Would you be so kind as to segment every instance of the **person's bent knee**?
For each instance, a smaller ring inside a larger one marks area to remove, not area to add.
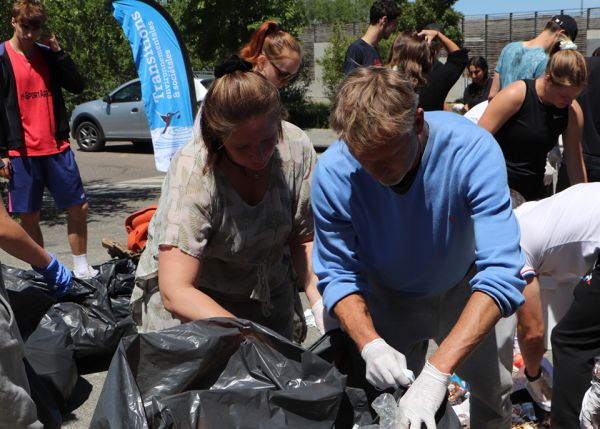
[[[38,224],[40,220],[40,212],[33,212],[29,213],[19,213],[18,215],[22,223],[31,224]]]
[[[80,217],[82,216],[86,218],[89,210],[89,203],[86,201],[81,204],[72,206],[67,209],[70,215],[74,215]]]

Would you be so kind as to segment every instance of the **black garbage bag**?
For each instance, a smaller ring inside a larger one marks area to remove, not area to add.
[[[241,319],[215,318],[192,322],[158,332],[134,335],[123,338],[114,356],[90,426],[94,428],[126,427],[131,428],[265,428],[332,428],[337,414],[345,386],[345,378],[334,366],[261,325]]]
[[[78,371],[73,357],[72,342],[69,330],[62,319],[54,319],[45,314],[38,327],[30,336],[25,344],[25,357],[42,382],[47,383],[47,389],[53,392],[53,396],[61,409],[65,410],[67,401],[73,391],[78,379]]]
[[[86,280],[74,279],[72,291],[58,303],[52,306],[46,315],[55,320],[63,320],[69,329],[73,345],[74,356],[78,363],[85,361],[86,366],[90,364],[90,358],[100,361],[107,360],[103,368],[97,366],[96,370],[107,369],[109,359],[117,348],[118,343],[122,336],[137,332],[127,309],[129,299],[133,285],[133,279],[136,265],[127,260],[112,260],[98,266],[99,275],[92,279]]]
[[[384,392],[376,390],[366,379],[366,366],[353,340],[339,328],[326,333],[307,349],[335,365],[347,378],[345,393],[335,424],[335,429],[346,428],[351,428],[355,425],[362,426],[378,423],[378,417],[370,405],[376,398]],[[436,428],[441,429],[461,429],[460,421],[448,403],[446,399],[436,414]],[[391,390],[387,392],[392,394],[397,401],[407,390],[400,388],[395,391]]]
[[[31,333],[36,329],[43,316],[56,301],[49,293],[45,281],[41,275],[31,270],[28,271],[8,266],[2,265],[2,274],[5,286],[8,296],[19,330],[24,341],[28,338]]]

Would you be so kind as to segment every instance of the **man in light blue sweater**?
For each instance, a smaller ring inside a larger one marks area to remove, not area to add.
[[[340,320],[343,329],[354,339],[366,364],[367,380],[379,389],[411,385],[399,403],[404,426],[435,428],[434,415],[446,395],[450,374],[455,371],[471,383],[471,426],[478,428],[509,428],[511,421],[511,369],[501,364],[501,356],[512,356],[512,341],[498,341],[510,337],[494,329],[515,329],[507,319],[499,320],[514,313],[524,301],[521,292],[525,284],[519,273],[525,261],[520,250],[518,224],[512,212],[502,153],[491,134],[453,113],[438,112],[425,114],[417,105],[417,97],[411,86],[391,69],[369,67],[352,72],[340,89],[332,110],[332,127],[340,137],[319,159],[313,178],[312,201],[315,223],[314,267],[326,309]],[[434,339],[440,346],[425,362],[428,339]]]

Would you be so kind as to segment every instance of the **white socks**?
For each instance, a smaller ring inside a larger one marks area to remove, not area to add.
[[[98,273],[98,271],[94,269],[89,265],[86,253],[81,255],[72,255],[73,259],[73,263],[74,269],[73,271],[76,277],[82,279],[89,279],[95,277]]]
[[[87,271],[89,263],[88,264],[87,254],[82,254],[80,255],[72,255],[73,259],[74,272],[78,273],[76,272],[82,273]]]

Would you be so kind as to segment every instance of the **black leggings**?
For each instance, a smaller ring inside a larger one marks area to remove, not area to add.
[[[554,366],[552,408],[551,412],[552,428],[562,429],[567,428],[579,429],[579,415],[583,397],[590,384],[594,361],[594,357],[600,354],[600,267],[597,260],[595,267],[591,273],[591,279],[585,278],[574,288],[574,301],[566,314],[553,330],[551,337]]]

